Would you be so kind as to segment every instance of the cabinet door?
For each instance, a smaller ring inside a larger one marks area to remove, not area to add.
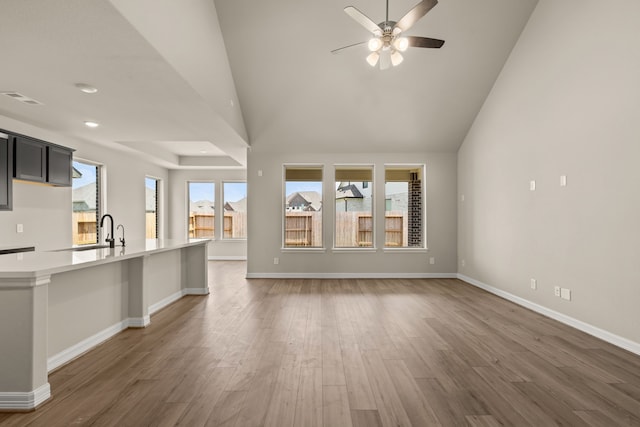
[[[22,137],[15,137],[14,158],[14,178],[19,179],[37,182],[45,182],[46,178],[46,146],[41,142]]]
[[[72,182],[72,151],[61,147],[47,146],[47,182],[59,186],[71,186]]]
[[[0,134],[0,210],[12,210],[12,186],[13,164],[13,154],[12,145],[9,140],[4,134]]]

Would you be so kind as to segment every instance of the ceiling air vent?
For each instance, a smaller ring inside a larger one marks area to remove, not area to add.
[[[0,92],[1,94],[30,105],[44,105],[44,104],[38,101],[28,97],[16,92]]]

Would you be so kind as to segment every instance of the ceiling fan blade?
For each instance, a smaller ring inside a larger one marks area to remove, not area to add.
[[[396,23],[394,27],[399,29],[403,32],[407,31],[410,28],[421,18],[438,3],[437,0],[423,0],[415,6],[408,12]]]
[[[365,28],[370,32],[373,33],[380,31],[380,27],[369,18],[356,8],[352,6],[348,6],[343,9],[349,16]]]
[[[331,51],[332,54],[336,54],[340,52],[345,49],[368,43],[368,41],[362,41],[364,42],[360,42],[352,44],[345,46],[332,50]]]
[[[442,47],[445,42],[444,40],[423,37],[413,36],[405,36],[408,40],[410,46],[414,47],[429,48],[438,48]]]
[[[391,53],[390,49],[382,49],[380,53],[380,70],[384,70],[390,68],[391,64]]]

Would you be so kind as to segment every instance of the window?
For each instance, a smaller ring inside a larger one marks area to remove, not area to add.
[[[323,246],[322,235],[322,187],[323,171],[321,166],[300,167],[296,166],[285,166],[284,206],[283,247],[288,248],[317,248]]]
[[[372,188],[373,169],[370,165],[361,167],[336,167],[335,174],[335,248],[370,247],[374,246]]]
[[[73,161],[72,178],[72,239],[73,245],[95,244],[99,242],[98,223],[101,213],[100,176],[101,166],[83,161]]]
[[[385,247],[409,247],[424,248],[424,215],[423,184],[424,166],[405,167],[399,166],[387,166],[385,170]]]
[[[188,182],[188,189],[189,210],[188,223],[188,238],[214,238],[215,210],[215,184],[211,182]]]
[[[246,182],[223,182],[223,189],[224,210],[223,221],[223,239],[247,239],[247,186]]]
[[[145,177],[146,223],[146,239],[154,239],[158,238],[159,232],[158,204],[159,200],[159,180],[155,179],[156,178]]]

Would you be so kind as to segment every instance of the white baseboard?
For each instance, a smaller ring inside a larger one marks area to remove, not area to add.
[[[208,260],[213,261],[246,261],[248,257],[244,256],[208,256]]]
[[[510,301],[570,326],[609,343],[634,353],[640,355],[640,344],[597,327],[540,305],[486,284],[470,277],[458,273],[457,278],[479,288]]]
[[[339,279],[411,279],[434,278],[457,278],[457,273],[247,273],[245,278],[252,279]]]
[[[150,323],[150,315],[146,315],[146,316],[139,318],[129,318],[128,321],[128,327],[135,328],[143,328],[149,325]]]
[[[183,289],[183,295],[207,295],[210,293],[208,287],[204,288],[187,288]]]
[[[48,358],[47,363],[47,368],[49,372],[58,367],[63,365],[110,338],[123,330],[128,328],[129,324],[129,319],[126,319],[107,328],[56,354]]]
[[[0,392],[0,410],[8,410],[25,411],[32,410],[47,400],[51,397],[50,384],[46,383],[35,390],[30,392]]]
[[[184,290],[180,290],[154,304],[150,305],[148,310],[150,315],[158,311],[176,301],[183,297],[185,295]]]

